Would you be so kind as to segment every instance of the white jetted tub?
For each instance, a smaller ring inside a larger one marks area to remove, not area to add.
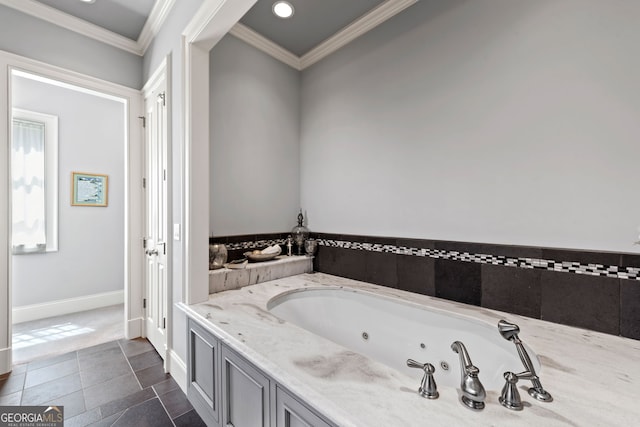
[[[413,359],[421,363],[431,363],[436,369],[434,377],[438,385],[459,386],[461,378],[459,355],[450,348],[453,341],[461,341],[466,347],[473,364],[480,369],[479,378],[486,389],[500,391],[505,382],[503,375],[506,371],[521,372],[525,369],[518,356],[515,345],[501,336],[497,327],[498,319],[494,325],[476,319],[450,312],[425,307],[402,300],[353,289],[324,287],[300,289],[279,294],[268,302],[267,308],[271,313],[284,320],[416,378],[420,378],[421,372],[406,366],[407,359]],[[540,365],[537,355],[527,347],[536,371],[540,373]]]

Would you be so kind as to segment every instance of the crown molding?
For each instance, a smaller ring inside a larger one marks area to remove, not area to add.
[[[330,37],[308,52],[300,58],[301,64],[301,69],[305,69],[349,43],[417,2],[419,0],[387,0]]]
[[[0,4],[7,6],[40,19],[51,23],[118,48],[142,56],[142,52],[137,42],[73,16],[33,0],[0,0]]]
[[[155,36],[156,36],[175,3],[175,0],[157,0],[137,40],[137,44],[142,54],[144,54]]]
[[[376,27],[417,2],[419,0],[387,0],[322,42],[304,55],[299,57],[284,48],[239,22],[231,29],[229,33],[297,70],[301,71],[319,61],[369,31]]]
[[[133,40],[61,11],[33,0],[0,0],[0,5],[6,6],[77,33],[134,54],[142,56],[159,30],[176,0],[157,0],[145,24],[137,41]]]
[[[286,64],[299,71],[301,70],[300,59],[299,57],[270,40],[243,24],[238,22],[231,29],[229,33],[258,49],[268,54],[274,58]]]

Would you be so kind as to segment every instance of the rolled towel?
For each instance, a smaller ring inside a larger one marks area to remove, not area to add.
[[[277,254],[281,253],[281,248],[280,246],[276,244],[277,245],[270,246],[266,248],[261,251],[262,254]]]

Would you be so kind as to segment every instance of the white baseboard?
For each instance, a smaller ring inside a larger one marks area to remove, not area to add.
[[[0,375],[10,372],[12,369],[12,348],[6,348],[0,349]]]
[[[186,395],[187,392],[187,368],[185,362],[172,350],[170,350],[169,355],[169,372],[181,389]]]
[[[125,339],[132,339],[140,337],[144,337],[143,333],[143,329],[144,319],[140,317],[141,318],[128,319],[125,324]]]
[[[36,304],[18,307],[14,307],[12,311],[13,321],[14,324],[19,323],[78,312],[124,303],[124,290],[116,291],[97,294],[67,299],[53,301],[46,303]]]

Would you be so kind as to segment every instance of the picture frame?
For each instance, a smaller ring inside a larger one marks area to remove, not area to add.
[[[77,172],[72,172],[71,177],[71,206],[108,207],[108,175]]]

